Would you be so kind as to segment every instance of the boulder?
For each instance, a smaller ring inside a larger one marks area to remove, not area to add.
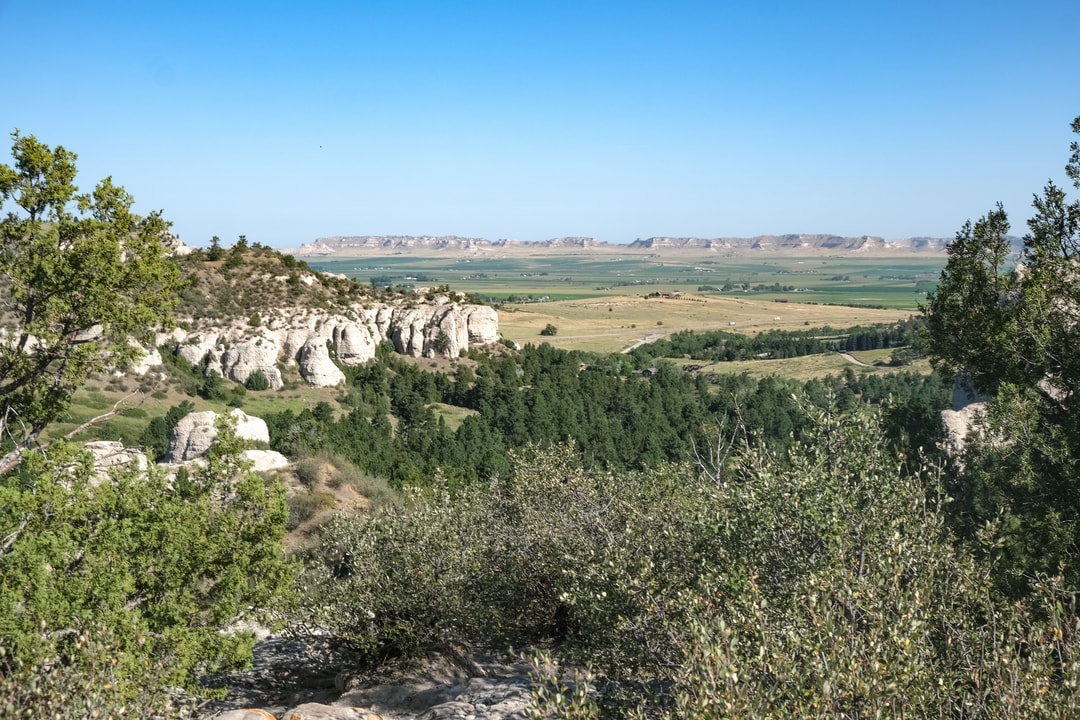
[[[366,327],[351,322],[337,325],[333,330],[332,339],[336,349],[338,359],[343,363],[349,365],[357,365],[374,358],[377,343],[370,330]]]
[[[317,703],[305,703],[286,712],[283,716],[283,720],[381,720],[380,716],[369,711],[356,707],[346,707],[325,705]]]
[[[954,383],[951,408],[941,411],[941,420],[945,430],[946,450],[955,459],[959,459],[963,452],[967,437],[973,428],[983,421],[989,396],[975,391],[968,382],[958,378]]]
[[[466,306],[465,312],[470,343],[480,345],[493,343],[499,340],[498,323],[498,316],[495,309],[487,306]]]
[[[188,462],[204,455],[217,438],[216,413],[212,411],[191,413],[180,420],[170,435],[169,446],[165,456],[165,463],[179,463]],[[236,430],[238,437],[255,441],[269,442],[268,428],[264,420],[248,415],[239,409],[235,409],[229,414],[236,420]]]
[[[982,421],[985,415],[985,403],[978,402],[970,404],[958,410],[948,409],[941,411],[941,419],[944,426],[946,439],[946,449],[950,456],[957,460],[962,456],[967,437],[974,426]]]
[[[266,450],[248,450],[243,453],[244,458],[252,463],[252,470],[258,472],[264,472],[282,469],[289,466],[290,462],[287,457],[276,451]]]
[[[84,444],[83,448],[90,453],[93,459],[94,475],[94,480],[99,482],[108,477],[108,473],[114,468],[133,466],[139,470],[145,470],[148,465],[147,457],[142,451],[125,447],[121,441],[92,441]]]
[[[158,349],[154,346],[142,356],[128,371],[138,376],[145,376],[151,369],[162,365],[163,360]]]
[[[179,344],[176,351],[178,355],[192,365],[200,365],[209,352],[213,361],[215,354],[219,354],[219,334],[214,332],[209,334],[194,334],[184,337],[183,341]]]
[[[344,383],[346,379],[344,374],[334,363],[331,359],[327,345],[320,337],[316,336],[309,339],[299,350],[298,361],[301,375],[309,384],[319,387],[329,387]]]
[[[430,315],[418,309],[408,309],[395,316],[391,337],[395,349],[398,353],[415,357],[422,357],[425,346],[425,338],[424,331],[430,319]]]
[[[280,389],[284,385],[276,363],[281,351],[276,342],[268,338],[259,337],[231,345],[224,353],[221,360],[223,376],[242,384],[246,384],[251,375],[261,370],[269,382],[270,389]]]
[[[260,709],[238,709],[236,710],[231,710],[215,716],[215,720],[277,720],[272,714]]]

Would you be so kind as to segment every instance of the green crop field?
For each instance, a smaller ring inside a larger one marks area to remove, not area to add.
[[[680,330],[727,329],[738,332],[830,326],[837,327],[895,321],[915,314],[928,291],[934,288],[945,261],[944,255],[876,257],[792,257],[772,255],[726,257],[602,252],[563,252],[544,255],[519,253],[511,256],[465,258],[443,255],[386,255],[307,261],[316,270],[343,274],[363,282],[419,287],[447,284],[453,289],[487,299],[498,307],[502,336],[521,344],[546,342],[561,348],[613,353],[655,337]],[[539,335],[549,323],[557,329],[555,336]]]
[[[751,296],[757,299],[826,304],[834,303],[914,310],[927,291],[933,289],[944,264],[945,256],[843,257],[699,257],[632,254],[621,256],[610,251],[602,253],[570,253],[468,258],[437,256],[394,255],[307,261],[316,270],[346,275],[366,283],[412,286],[449,285],[452,289],[498,300],[572,300],[653,292],[699,292],[719,296]]]

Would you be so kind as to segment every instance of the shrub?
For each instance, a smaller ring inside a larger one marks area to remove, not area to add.
[[[258,369],[251,373],[247,379],[245,385],[248,390],[257,391],[264,391],[270,389],[270,382],[264,371]]]
[[[376,508],[397,503],[399,499],[398,493],[382,478],[370,475],[345,458],[336,454],[328,455],[328,461],[333,465],[333,472],[328,482],[331,487],[336,488],[344,486],[351,487],[370,502],[372,508]]]
[[[223,626],[269,605],[288,584],[292,571],[281,552],[286,514],[283,486],[246,472],[232,426],[223,420],[203,471],[171,481],[155,468],[118,470],[104,483],[95,478],[88,457],[54,443],[47,454],[26,454],[16,471],[0,479],[0,532],[5,538],[0,560],[0,645],[6,652],[0,660],[0,677],[20,677],[27,672],[47,672],[56,657],[71,659],[64,672],[93,674],[100,656],[80,649],[85,637],[106,644],[119,697],[128,703],[147,693],[149,680],[204,693],[198,678],[251,662],[251,634],[222,632]]]
[[[138,717],[148,720],[178,720],[198,717],[195,699],[171,691],[163,681],[164,668],[160,662],[148,662],[139,681],[140,687],[136,714],[132,714],[131,702],[125,698],[123,682],[118,682],[115,659],[123,653],[122,644],[116,641],[107,627],[79,629],[77,638],[65,652],[40,658],[35,664],[9,663],[4,648],[0,646],[0,667],[7,667],[7,673],[0,673],[0,716],[33,720],[52,720],[56,718],[86,717],[101,720]]]
[[[931,464],[911,470],[886,445],[877,417],[861,411],[815,413],[813,431],[780,456],[759,445],[725,458],[723,442],[709,463],[619,474],[581,469],[571,448],[533,449],[516,456],[512,478],[460,489],[454,496],[438,481],[428,496],[413,495],[408,506],[386,509],[368,518],[334,517],[304,578],[305,606],[292,622],[301,629],[323,628],[374,660],[388,654],[417,652],[450,639],[497,648],[555,638],[560,656],[596,671],[595,691],[540,696],[548,713],[562,717],[609,715],[684,717],[1068,717],[1080,712],[1080,655],[1075,597],[1055,579],[1043,578],[1028,603],[1013,603],[994,593],[986,567],[953,541],[938,505],[941,477]],[[744,446],[737,434],[729,447]]]
[[[311,457],[300,460],[296,465],[294,471],[299,481],[306,487],[310,489],[314,487],[321,479],[325,462],[318,457]]]
[[[550,323],[541,330],[539,334],[542,336],[555,336],[558,330],[556,326]]]
[[[324,491],[312,493],[295,493],[288,498],[289,517],[287,523],[287,528],[291,531],[312,518],[319,512],[334,506],[335,502],[333,494]]]

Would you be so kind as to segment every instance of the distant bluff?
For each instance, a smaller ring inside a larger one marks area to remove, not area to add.
[[[846,237],[826,234],[788,234],[784,235],[765,235],[746,238],[730,237],[705,238],[691,237],[652,237],[627,244],[610,243],[589,237],[561,237],[543,241],[492,240],[454,236],[342,236],[324,237],[284,252],[300,257],[347,256],[372,252],[412,253],[423,251],[442,251],[473,254],[517,249],[527,251],[579,249],[607,250],[617,252],[673,250],[716,252],[865,253],[937,253],[945,250],[950,240],[942,238],[920,237],[891,241],[875,236]]]
[[[834,251],[857,252],[880,251],[937,252],[944,251],[948,244],[946,239],[922,237],[889,242],[880,237],[870,236],[848,237],[824,234],[789,234],[757,236],[750,238],[692,238],[655,237],[630,243],[631,247],[647,249],[674,248],[717,250]]]

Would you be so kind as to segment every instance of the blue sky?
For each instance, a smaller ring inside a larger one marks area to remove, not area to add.
[[[82,190],[109,174],[136,197],[138,210],[162,209],[186,243],[203,246],[216,234],[228,245],[240,234],[273,247],[289,247],[331,234],[422,234],[538,240],[575,234],[620,243],[657,235],[713,237],[790,233],[947,237],[1001,200],[1021,235],[1033,195],[1050,179],[1064,186],[1071,119],[1080,113],[1080,2],[724,2],[363,0],[356,2],[0,2],[0,41],[5,59],[0,98],[0,124],[78,153]]]

